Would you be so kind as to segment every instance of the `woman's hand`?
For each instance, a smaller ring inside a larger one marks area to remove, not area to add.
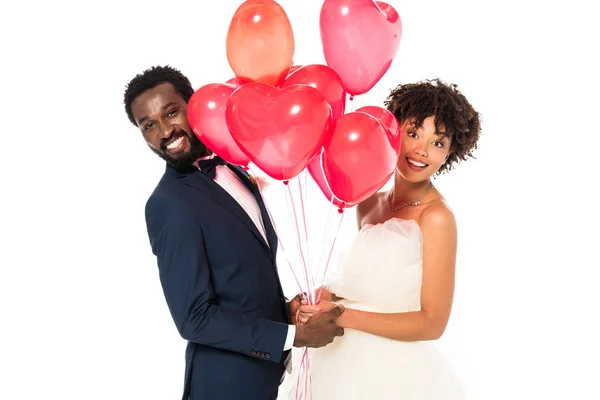
[[[323,286],[319,288],[315,291],[318,301],[328,301],[326,302],[336,301],[341,299],[334,294],[329,291],[329,289]]]
[[[309,318],[316,314],[329,311],[336,307],[338,305],[329,301],[322,301],[318,304],[314,305],[310,305],[304,304],[300,306],[297,317],[297,324],[303,324],[307,322]]]
[[[300,307],[303,301],[304,301],[305,295],[304,293],[299,293],[289,302],[287,304],[288,310],[288,314],[296,321],[298,320],[297,315],[298,317],[299,309]]]

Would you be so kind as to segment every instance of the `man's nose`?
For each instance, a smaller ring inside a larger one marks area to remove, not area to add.
[[[169,123],[165,121],[161,121],[159,125],[160,138],[169,138],[173,133],[175,129],[174,126]]]

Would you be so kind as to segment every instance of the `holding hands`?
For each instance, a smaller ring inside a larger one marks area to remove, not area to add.
[[[316,290],[317,305],[308,305],[305,297],[300,299],[300,306],[297,311],[296,316],[296,324],[303,324],[307,322],[309,318],[316,314],[329,311],[338,305],[332,302],[340,300],[343,298],[338,297],[325,287],[321,287]]]
[[[322,347],[332,342],[336,336],[343,336],[344,330],[336,324],[336,320],[344,311],[344,306],[335,304],[330,301],[333,297],[325,288],[321,294],[322,301],[316,305],[308,305],[306,300],[304,294],[298,294],[293,300],[288,303],[288,310],[296,326],[296,334],[294,342],[294,347]]]
[[[326,313],[330,311],[336,307],[344,307],[328,301],[320,301],[319,304],[313,305],[308,305],[303,301],[301,306],[298,311],[297,319],[296,320],[298,325],[305,324],[309,321],[310,318],[318,314],[322,313]]]

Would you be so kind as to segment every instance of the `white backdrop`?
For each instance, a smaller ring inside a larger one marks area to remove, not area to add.
[[[4,4],[0,20],[1,61],[2,175],[0,302],[2,323],[0,346],[0,399],[179,399],[183,380],[184,342],[178,335],[165,304],[145,230],[143,207],[164,169],[163,163],[147,149],[138,131],[129,124],[121,104],[124,87],[131,77],[153,64],[169,64],[187,73],[195,87],[233,77],[225,56],[225,37],[229,21],[240,1],[124,0],[117,3],[53,1]],[[436,181],[458,215],[460,237],[456,297],[450,324],[440,344],[476,399],[599,398],[597,362],[600,358],[597,285],[600,262],[597,253],[599,214],[595,171],[598,148],[598,79],[596,15],[586,1],[391,1],[403,18],[404,32],[399,52],[389,71],[371,92],[355,99],[355,107],[381,104],[388,91],[399,83],[437,77],[457,84],[483,116],[483,136],[475,159]],[[295,31],[297,64],[323,63],[318,23],[321,0],[281,0]],[[349,214],[339,239],[341,249],[355,232],[353,216]],[[319,215],[327,204],[314,189],[309,214]],[[293,296],[294,288],[284,270],[286,290]],[[276,184],[267,193],[271,203],[278,195]]]

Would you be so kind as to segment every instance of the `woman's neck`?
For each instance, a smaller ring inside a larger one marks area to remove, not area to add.
[[[429,179],[419,182],[410,182],[405,179],[397,172],[395,172],[394,179],[394,185],[392,189],[392,194],[391,198],[392,204],[402,203],[408,201],[413,201],[423,196],[429,190],[432,185],[431,180]]]

